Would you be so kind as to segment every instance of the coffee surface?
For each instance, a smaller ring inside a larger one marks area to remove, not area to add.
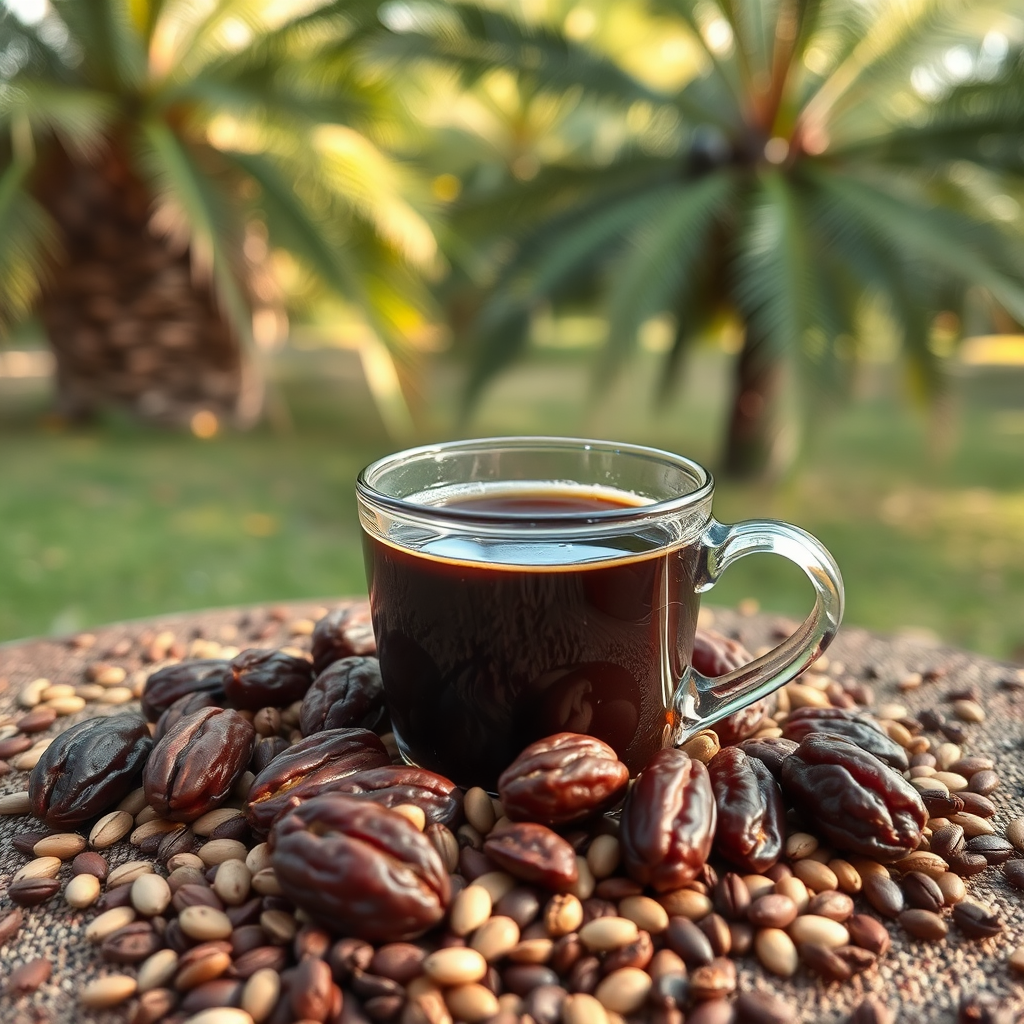
[[[528,743],[560,730],[591,733],[611,744],[634,775],[665,742],[672,694],[692,645],[698,603],[694,588],[697,545],[635,553],[628,537],[621,548],[604,538],[592,545],[584,538],[566,545],[536,542],[524,523],[523,559],[504,549],[498,564],[452,554],[480,552],[470,541],[412,550],[365,535],[364,543],[374,628],[395,733],[404,755],[424,768],[443,770],[459,784],[495,788],[497,776]],[[608,511],[638,505],[636,496],[603,490],[547,486],[532,492],[516,489],[458,498],[446,504],[469,511],[499,512],[520,517]],[[543,548],[534,565],[530,554]]]

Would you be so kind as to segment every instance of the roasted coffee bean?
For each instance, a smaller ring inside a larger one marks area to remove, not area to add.
[[[387,977],[356,970],[347,983],[354,993],[363,1000],[383,995],[394,995],[401,994],[404,988],[396,981]]]
[[[951,814],[958,813],[964,809],[964,802],[960,795],[937,790],[923,790],[919,795],[927,810],[929,818],[946,817]]]
[[[699,1001],[724,997],[732,994],[736,988],[737,976],[734,962],[724,957],[716,957],[711,963],[699,966],[690,972],[688,989],[691,998]]]
[[[873,874],[864,879],[862,893],[870,905],[879,913],[886,917],[895,918],[904,908],[904,896],[898,884],[887,875]]]
[[[944,904],[943,894],[937,882],[931,877],[915,870],[902,877],[902,885],[907,901],[912,907],[938,913]]]
[[[966,849],[964,830],[960,825],[950,824],[933,831],[929,844],[930,851],[948,861],[960,857]]]
[[[890,949],[891,941],[888,931],[883,924],[876,919],[866,914],[854,914],[849,920],[844,923],[854,944],[878,956],[882,956]]]
[[[272,736],[259,738],[255,745],[249,769],[258,776],[273,760],[277,756],[290,748],[291,744],[281,736]]]
[[[30,857],[35,856],[34,851],[37,844],[42,840],[49,836],[57,834],[51,831],[39,830],[32,830],[25,832],[19,833],[12,838],[11,843],[15,850],[25,856]]]
[[[384,695],[378,660],[371,657],[348,657],[333,662],[318,674],[303,698],[299,719],[299,727],[304,737],[316,732],[341,728],[362,728],[375,730],[385,718]]]
[[[851,897],[835,890],[825,890],[818,893],[811,898],[805,913],[825,917],[838,922],[844,922],[852,915],[854,907]]]
[[[327,958],[336,982],[343,985],[356,971],[368,971],[374,955],[374,947],[362,939],[348,937],[340,939],[332,946]]]
[[[312,633],[312,651],[314,668],[317,673],[322,673],[333,662],[352,656],[368,656],[377,654],[368,610],[359,606],[334,609],[317,622]]]
[[[231,795],[233,787],[248,765],[255,740],[255,732],[250,722],[236,711],[213,708],[206,708],[179,720],[155,747],[147,762],[143,780],[148,802],[161,816],[176,821],[192,821],[224,803]]]
[[[967,937],[973,939],[983,939],[999,934],[1003,928],[1003,923],[998,914],[980,905],[964,901],[954,905],[952,912],[952,917],[959,930]]]
[[[503,969],[501,974],[504,985],[508,991],[520,996],[526,996],[532,991],[545,986],[555,987],[559,985],[558,975],[551,969],[543,965],[525,964],[512,964]],[[595,975],[594,986],[599,976],[599,961],[595,958],[591,958],[595,964]]]
[[[629,875],[639,882],[661,892],[679,889],[694,880],[703,867],[709,855],[716,824],[716,807],[707,769],[701,762],[692,760],[681,751],[668,747],[655,754],[630,790],[622,812],[619,835],[624,865]]]
[[[183,662],[160,669],[149,676],[145,685],[141,700],[143,715],[153,723],[178,700],[198,692],[207,693],[215,703],[224,700],[226,681],[231,672],[229,661],[222,659],[203,659]]]
[[[986,796],[996,790],[1000,784],[1000,779],[997,773],[992,770],[983,770],[975,773],[970,778],[968,789],[971,793]]]
[[[798,1018],[795,1006],[773,993],[761,991],[759,992],[744,992],[739,995],[734,1004],[736,1024],[789,1024]]]
[[[522,930],[535,920],[540,911],[541,900],[536,890],[522,885],[516,885],[500,898],[494,906],[493,911],[495,915],[507,917],[513,920]]]
[[[644,970],[648,966],[654,954],[653,940],[648,932],[641,930],[638,934],[637,938],[622,946],[605,954],[602,963],[602,972],[606,975],[625,968]]]
[[[24,915],[20,906],[0,911],[0,947],[7,946],[18,933],[24,920]]]
[[[38,878],[28,877],[12,882],[7,893],[12,902],[21,907],[28,907],[37,906],[53,897],[61,888],[60,880],[53,878]]]
[[[750,892],[740,875],[733,872],[727,872],[717,883],[714,890],[714,905],[716,910],[729,920],[741,920],[745,918],[751,901]]]
[[[513,820],[539,823],[555,826],[583,820],[610,808],[621,799],[629,780],[629,772],[611,747],[595,737],[565,732],[547,737],[528,746],[501,775],[498,781],[499,794],[506,814]]]
[[[680,1009],[685,1008],[688,996],[688,988],[685,973],[685,968],[680,963],[680,970],[662,974],[655,978],[647,1001],[653,1006],[663,1009]]]
[[[948,927],[943,919],[936,913],[922,909],[910,909],[902,912],[898,918],[899,924],[910,934],[916,938],[931,941],[935,941],[944,937],[948,931]]]
[[[402,816],[371,802],[330,794],[305,801],[279,821],[270,839],[274,872],[285,895],[325,927],[344,931],[366,940],[395,941],[416,937],[440,921],[450,900],[450,881],[431,842]]]
[[[991,818],[996,813],[996,806],[988,797],[979,793],[967,791],[962,791],[957,794],[963,805],[962,811],[982,818]]]
[[[163,940],[154,930],[152,925],[146,921],[137,921],[119,929],[104,939],[100,948],[102,957],[109,962],[120,964],[135,964],[141,962],[163,947]]]
[[[326,1020],[331,1006],[333,981],[330,968],[325,961],[310,958],[301,961],[296,968],[291,983],[289,994],[290,1006],[295,1019],[322,1022]]]
[[[845,740],[872,754],[881,761],[900,772],[907,770],[909,766],[906,750],[887,735],[875,718],[866,714],[835,708],[802,707],[794,710],[789,714],[783,727],[783,737],[800,742],[812,735],[830,736]]]
[[[127,794],[154,747],[145,720],[139,715],[124,713],[80,722],[60,734],[44,751],[29,777],[29,799],[32,813],[54,828],[74,825],[101,814]]]
[[[305,800],[331,790],[334,783],[361,770],[383,767],[390,764],[390,758],[382,743],[374,733],[361,729],[339,729],[316,733],[303,739],[275,758],[254,781],[249,791],[246,815],[251,827],[258,836],[267,835],[276,820],[288,810],[298,806]]]
[[[596,989],[601,977],[600,962],[596,956],[588,956],[582,958],[574,965],[569,974],[567,985],[568,990],[573,993],[584,994],[592,994]]]
[[[1017,854],[1013,845],[1003,838],[996,835],[978,835],[966,841],[966,849],[968,853],[982,855],[989,865],[997,865],[1009,860]]]
[[[798,749],[799,745],[796,741],[778,737],[749,738],[737,745],[747,756],[756,758],[762,762],[777,779],[784,759]]]
[[[197,691],[192,693],[188,693],[174,701],[159,717],[153,734],[154,742],[159,742],[171,727],[175,726],[181,718],[205,708],[219,706],[218,699],[211,693],[204,691]]]
[[[368,969],[370,973],[388,978],[402,985],[406,985],[414,979],[422,974],[422,964],[426,953],[418,946],[409,943],[397,942],[383,945],[375,951]]]
[[[813,972],[830,982],[846,982],[852,977],[853,972],[849,965],[831,949],[820,944],[804,942],[798,945],[798,953],[801,961]]]
[[[682,917],[672,917],[665,935],[665,940],[668,948],[681,957],[688,967],[693,967],[708,964],[714,959],[714,952],[707,937],[694,922]]]
[[[698,927],[707,937],[716,957],[729,955],[731,949],[732,939],[728,924],[724,918],[713,912],[698,923]]]
[[[565,891],[572,888],[578,880],[578,866],[575,853],[570,845],[553,831],[542,825],[526,822],[511,822],[491,830],[484,843],[484,852],[492,861],[511,874],[528,882],[536,883],[555,891]]]
[[[270,945],[256,947],[236,956],[230,970],[232,977],[245,980],[260,970],[268,970],[280,971],[284,969],[287,962],[287,950],[282,946]]]
[[[243,985],[242,981],[225,978],[220,978],[202,984],[190,990],[181,1001],[179,1008],[182,1012],[193,1014],[222,1007],[238,1007],[240,1001]]]
[[[53,966],[50,960],[43,958],[35,958],[24,963],[15,968],[10,972],[6,986],[6,994],[15,998],[21,997],[35,991],[50,978]]]
[[[1024,860],[1018,859],[1013,859],[1005,862],[1003,866],[1003,874],[1007,881],[1015,888],[1020,889],[1024,889]]]
[[[748,908],[747,915],[750,922],[756,927],[785,928],[796,918],[798,911],[796,903],[788,896],[777,893],[770,893],[752,902]]]
[[[227,700],[235,707],[255,711],[265,707],[284,707],[304,698],[313,681],[313,669],[310,662],[277,649],[252,649],[243,650],[230,661],[231,670],[224,683]]]
[[[861,973],[876,965],[878,958],[874,953],[854,945],[847,945],[834,948],[832,952],[843,960],[854,974]]]
[[[445,777],[411,766],[388,766],[359,770],[331,785],[331,791],[362,799],[368,799],[390,808],[400,805],[413,805],[422,809],[429,824],[441,824],[451,828],[458,826],[463,814],[463,792]]]
[[[568,994],[565,989],[556,984],[545,984],[534,989],[526,995],[523,1005],[523,1012],[527,1014],[538,1024],[559,1024],[563,1006]]]
[[[869,753],[851,743],[831,736],[811,734],[803,740],[799,749],[783,762],[782,783],[785,794],[808,820],[812,821],[833,846],[882,861],[892,861],[908,854],[918,846],[928,814],[916,790],[898,774]]]

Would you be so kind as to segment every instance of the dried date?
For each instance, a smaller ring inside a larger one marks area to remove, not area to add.
[[[762,738],[750,738],[741,742],[738,746],[749,757],[756,758],[762,762],[777,779],[784,759],[798,749],[799,745],[796,741],[785,739],[781,737],[764,737]]]
[[[175,701],[158,718],[153,735],[154,742],[159,742],[168,731],[182,718],[205,708],[219,706],[218,702],[212,693],[205,691],[198,691],[186,694]]]
[[[754,660],[753,655],[738,641],[727,637],[715,631],[698,628],[695,633],[691,664],[696,671],[708,677],[716,677],[738,669]],[[710,726],[718,736],[722,746],[733,745],[750,736],[757,730],[768,712],[768,702],[761,699]]]
[[[278,755],[255,779],[250,790],[246,814],[253,831],[260,836],[268,834],[276,819],[284,813],[310,798],[329,791],[338,781],[359,771],[390,765],[390,759],[381,741],[374,733],[361,729],[338,729],[317,733],[305,738]]]
[[[832,736],[848,741],[872,754],[884,763],[901,772],[908,770],[909,764],[906,750],[887,735],[872,717],[867,715],[836,708],[818,708],[806,707],[792,711],[783,726],[783,736],[799,743],[808,736],[816,734]]]
[[[710,852],[716,825],[716,806],[707,769],[701,762],[691,759],[682,751],[670,748],[656,752],[627,795],[620,822],[620,840],[624,864],[629,875],[637,881],[663,892],[682,888],[694,879],[702,869]]]
[[[439,823],[454,829],[462,820],[463,792],[449,780],[430,771],[410,766],[388,766],[359,771],[342,779],[332,786],[331,790],[351,797],[371,800],[389,808],[404,804],[416,805],[424,811],[427,824]]]
[[[313,670],[309,662],[276,649],[254,649],[241,651],[230,663],[231,671],[225,682],[225,690],[228,701],[237,708],[255,711],[265,707],[282,707],[303,699],[312,682]]]
[[[334,662],[318,675],[305,695],[300,712],[299,727],[304,736],[331,729],[356,727],[374,730],[381,724],[385,716],[384,694],[378,660],[370,657],[347,657]]]
[[[578,868],[574,849],[567,841],[545,826],[527,822],[511,822],[491,830],[484,843],[483,852],[494,862],[516,877],[528,882],[536,883],[555,891],[566,891],[578,881]]]
[[[722,857],[748,873],[761,874],[777,862],[782,850],[785,830],[785,810],[778,784],[769,769],[756,757],[748,757],[739,747],[725,747],[707,765],[717,810],[717,823],[713,846]]]
[[[781,780],[786,797],[833,846],[884,862],[896,860],[918,847],[928,814],[918,793],[904,778],[873,755],[852,743],[829,735],[812,734],[782,763]]]
[[[225,684],[231,673],[229,661],[222,659],[201,659],[178,663],[156,671],[148,677],[141,699],[142,710],[148,721],[155,721],[176,701],[183,696],[198,692],[208,692],[216,703],[224,700]]]
[[[369,611],[365,606],[357,605],[332,610],[315,624],[312,636],[312,651],[314,668],[317,673],[321,673],[332,663],[347,657],[376,655],[376,646]]]
[[[29,777],[29,799],[32,813],[50,826],[59,827],[74,825],[103,813],[128,793],[154,747],[145,718],[136,714],[118,714],[109,717],[95,718],[78,723],[59,735],[43,752]]]
[[[227,800],[236,781],[249,764],[255,740],[255,732],[251,723],[236,711],[218,708],[205,708],[181,719],[170,729],[153,750],[145,769],[143,784],[148,802],[161,816],[170,820],[188,822],[221,805]]]
[[[594,737],[564,731],[529,745],[499,777],[498,787],[505,813],[513,820],[531,821],[553,826],[580,821],[607,810],[620,800],[629,782],[629,771],[609,745]]]
[[[332,793],[308,800],[279,819],[269,839],[275,875],[286,896],[328,929],[373,942],[401,941],[421,935],[442,920],[450,898],[450,881],[439,856],[430,841],[401,815],[374,803]]]

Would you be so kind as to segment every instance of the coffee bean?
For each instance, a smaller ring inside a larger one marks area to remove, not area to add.
[[[171,982],[178,968],[178,954],[169,949],[161,949],[155,952],[140,964],[137,973],[137,984],[140,992],[144,992],[165,987]]]
[[[105,960],[119,964],[132,964],[139,963],[151,956],[164,945],[162,938],[154,932],[152,925],[145,921],[136,921],[116,931],[105,938],[101,944],[100,951]]]
[[[707,937],[694,922],[684,917],[671,917],[665,935],[666,943],[671,950],[681,957],[689,968],[708,964],[714,959],[714,952]]]
[[[674,892],[667,893],[658,897],[658,901],[663,906],[670,917],[680,916],[697,922],[713,910],[713,903],[705,894],[689,889],[682,889]]]
[[[754,950],[758,959],[766,969],[781,977],[791,977],[798,967],[798,954],[796,946],[788,934],[779,928],[765,928],[756,932],[754,939]]]
[[[854,974],[868,970],[877,963],[878,957],[873,953],[854,945],[849,945],[836,948],[833,952],[848,965]]]
[[[686,1024],[732,1024],[736,1019],[732,1004],[724,999],[712,999],[699,1004],[687,1013],[685,1018]]]
[[[588,847],[586,858],[591,871],[596,879],[603,879],[612,875],[618,866],[621,858],[621,851],[618,838],[610,835],[598,835]]]
[[[1007,881],[1014,887],[1018,889],[1024,889],[1024,859],[1012,859],[1005,862],[1003,866],[1003,874]]]
[[[797,918],[787,929],[789,935],[798,946],[805,942],[819,944],[829,949],[848,944],[851,939],[848,930],[841,924],[828,918],[807,914]]]
[[[863,894],[870,905],[879,913],[886,917],[895,918],[904,908],[904,898],[899,886],[888,875],[871,875],[864,879]]]
[[[74,857],[71,867],[74,875],[86,874],[93,875],[101,881],[107,880],[108,872],[108,866],[105,858],[92,850],[80,853]]]
[[[899,923],[908,933],[916,938],[928,941],[934,941],[946,936],[948,927],[943,919],[934,912],[923,909],[911,909],[901,912],[897,919]]]
[[[565,1001],[568,995],[565,989],[556,984],[546,984],[538,987],[528,993],[523,1001],[522,1008],[523,1012],[527,1014],[538,1024],[558,1024]]]
[[[877,997],[869,996],[855,1008],[849,1019],[848,1024],[894,1024],[895,1018],[893,1014]]]
[[[997,914],[989,909],[978,904],[967,902],[960,902],[953,907],[952,916],[954,922],[962,933],[967,937],[973,939],[983,939],[999,934],[1003,928],[1003,923]]]
[[[633,895],[622,899],[619,904],[619,915],[634,922],[638,928],[647,931],[653,935],[662,933],[668,928],[669,916],[664,907],[655,900],[641,895]]]
[[[576,993],[567,997],[563,1005],[562,1016],[562,1024],[608,1024],[607,1014],[601,1003],[591,995],[583,993]]]
[[[79,995],[79,1000],[84,1006],[94,1009],[104,1009],[116,1006],[124,1002],[136,993],[137,987],[135,979],[124,975],[109,975],[95,980],[87,984],[81,991]]]
[[[18,997],[26,995],[35,991],[50,978],[52,970],[52,963],[46,958],[35,958],[20,965],[11,971],[7,981],[6,991],[10,996]]]
[[[799,957],[811,971],[819,975],[827,981],[834,982],[844,982],[849,980],[853,972],[847,963],[830,949],[817,943],[811,943],[805,942],[798,945]]]
[[[698,1000],[720,998],[731,995],[736,989],[737,978],[736,967],[733,961],[723,957],[717,957],[709,964],[700,966],[689,973],[689,991],[691,998]]]
[[[155,874],[144,874],[135,879],[131,886],[131,901],[138,913],[145,917],[151,917],[163,914],[171,902],[172,895],[168,884],[164,878]]]
[[[876,919],[866,914],[855,914],[845,923],[854,944],[879,956],[884,955],[889,949],[891,941],[888,931],[883,924]]]
[[[8,890],[8,895],[12,902],[22,907],[28,907],[40,905],[54,896],[60,890],[60,883],[56,878],[34,877],[29,877],[12,882]]]
[[[742,920],[746,915],[751,902],[751,894],[741,876],[734,872],[727,872],[719,881],[715,887],[714,904],[719,913],[729,920]]]
[[[760,991],[740,993],[734,1004],[734,1010],[736,1017],[736,1024],[789,1024],[796,1019],[797,1014],[794,1006],[773,993]]]
[[[592,952],[607,952],[618,948],[636,940],[640,931],[634,922],[625,918],[615,917],[603,917],[583,925],[579,930],[580,939]]]
[[[423,973],[439,984],[444,985],[468,984],[478,981],[487,974],[487,962],[478,951],[467,948],[452,948],[439,950],[427,956],[423,962]]]
[[[902,878],[903,890],[910,907],[936,912],[941,909],[945,902],[942,891],[936,880],[920,872],[910,872]]]
[[[556,986],[560,983],[557,974],[549,968],[541,965],[510,965],[502,970],[502,979],[507,990],[520,996],[525,996],[532,991],[543,986]],[[595,964],[599,966],[595,959]]]
[[[851,897],[841,892],[834,890],[827,890],[819,893],[810,900],[807,909],[808,914],[822,916],[841,923],[845,921],[852,915],[854,907]]]
[[[966,849],[970,854],[979,854],[984,857],[989,865],[997,865],[1009,860],[1015,855],[1015,848],[1006,840],[996,835],[980,835],[967,840]]]
[[[594,994],[600,1003],[608,1010],[624,1015],[635,1013],[644,1005],[652,986],[652,980],[646,972],[637,968],[625,967],[607,974],[597,987]]]

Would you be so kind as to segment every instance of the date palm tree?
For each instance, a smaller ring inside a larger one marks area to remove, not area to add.
[[[489,7],[447,5],[444,14],[402,25],[395,46],[478,77],[495,68],[512,69],[531,89],[596,98],[622,120],[624,142],[610,158],[551,160],[526,182],[509,173],[498,188],[465,191],[453,217],[462,234],[476,240],[475,256],[491,254],[495,281],[476,321],[476,361],[470,397],[524,349],[535,310],[588,289],[600,289],[610,328],[599,372],[606,379],[634,347],[640,325],[651,316],[670,314],[676,327],[662,378],[669,389],[689,347],[723,313],[742,325],[722,468],[732,475],[760,474],[778,453],[778,415],[788,371],[814,385],[839,379],[857,345],[865,295],[886,304],[900,332],[908,365],[926,386],[938,380],[932,321],[940,311],[960,312],[980,295],[1018,320],[1024,317],[1024,243],[1021,232],[1024,61],[1007,5],[935,0],[651,0],[647,10],[688,38],[695,71],[681,88],[667,91],[642,84],[593,46],[566,37],[557,26],[528,23]]]
[[[402,320],[422,293],[414,269],[434,258],[432,229],[413,205],[414,182],[380,146],[396,128],[398,109],[391,86],[366,49],[381,29],[376,3],[354,0],[285,5],[256,0],[52,0],[24,22],[0,3],[0,329],[36,310],[56,355],[59,408],[69,416],[82,416],[116,403],[144,416],[180,423],[202,407],[250,423],[259,410],[258,345],[279,330],[279,303],[269,266],[283,250],[298,274],[357,304],[381,338],[400,339]]]

